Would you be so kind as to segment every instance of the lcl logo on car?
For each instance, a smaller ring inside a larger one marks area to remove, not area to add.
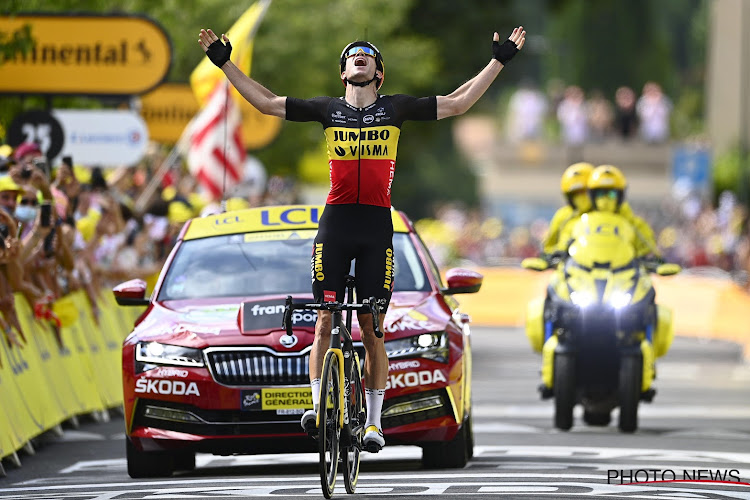
[[[290,348],[294,346],[298,343],[298,338],[293,334],[291,335],[282,335],[280,338],[280,342],[282,346],[286,348]]]

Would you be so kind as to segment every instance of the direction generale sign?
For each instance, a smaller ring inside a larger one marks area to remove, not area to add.
[[[10,34],[29,24],[34,45],[28,54],[17,53],[14,58],[5,60],[1,66],[0,93],[104,95],[132,95],[145,93],[158,85],[165,79],[171,64],[171,43],[166,33],[157,23],[143,16],[113,15],[20,15],[0,16],[0,31]]]

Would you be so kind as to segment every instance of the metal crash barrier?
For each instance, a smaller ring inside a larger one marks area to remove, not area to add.
[[[107,418],[106,409],[120,407],[122,402],[121,359],[121,344],[141,312],[140,308],[124,308],[118,307],[111,292],[103,289],[97,298],[100,312],[97,324],[86,297],[81,290],[59,299],[54,308],[64,325],[61,329],[62,347],[57,342],[54,331],[48,323],[35,320],[32,310],[20,294],[15,294],[15,308],[26,339],[25,347],[9,346],[4,337],[0,342],[0,458],[10,457],[20,466],[16,452],[25,447],[32,449],[30,440],[49,430],[62,431],[59,424],[82,415],[91,414],[98,418]]]

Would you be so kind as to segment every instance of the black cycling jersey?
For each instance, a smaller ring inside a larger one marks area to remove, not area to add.
[[[437,100],[435,96],[419,98],[405,95],[378,96],[373,104],[364,108],[359,108],[349,105],[344,98],[321,97],[305,100],[288,97],[286,103],[286,119],[292,121],[319,121],[323,126],[325,131],[329,161],[331,187],[326,203],[330,205],[347,204],[360,204],[391,207],[391,187],[395,172],[397,148],[402,124],[407,120],[437,120]]]

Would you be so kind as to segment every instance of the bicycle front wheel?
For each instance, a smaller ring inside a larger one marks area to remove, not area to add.
[[[349,390],[345,398],[345,404],[349,405],[349,433],[351,437],[349,446],[345,447],[343,451],[344,480],[347,493],[354,494],[357,484],[360,465],[360,455],[366,417],[364,406],[364,395],[362,385],[362,377],[357,353],[352,360],[348,376],[349,382]]]
[[[324,496],[330,499],[333,494],[336,480],[339,455],[339,445],[340,429],[339,425],[341,408],[339,399],[340,395],[339,372],[344,368],[339,366],[339,359],[335,352],[328,352],[325,357],[323,369],[321,375],[321,392],[319,414],[319,468],[322,488]]]

